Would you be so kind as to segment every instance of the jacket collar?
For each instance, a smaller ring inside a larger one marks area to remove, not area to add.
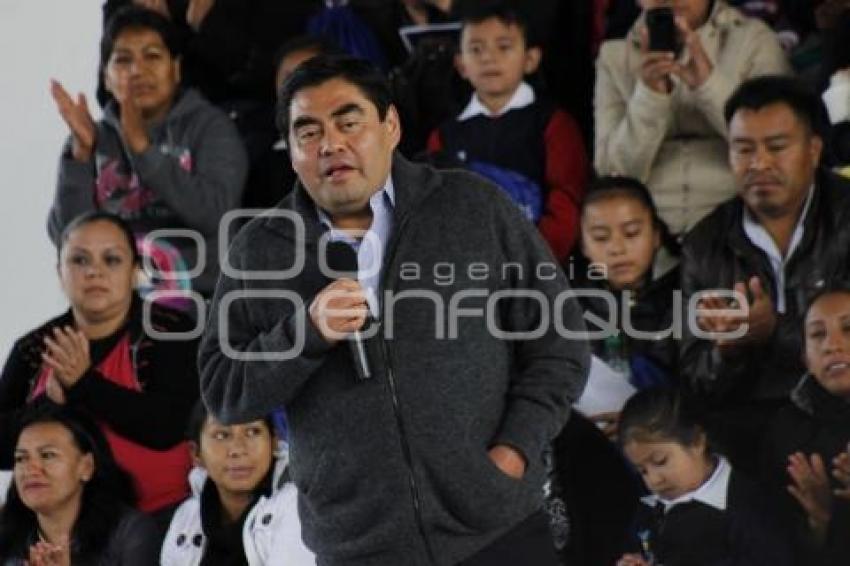
[[[679,278],[680,258],[671,254],[663,245],[658,251],[650,269],[650,277],[643,286],[632,292],[632,296],[637,303],[660,292],[668,296],[672,286],[676,284]],[[613,291],[606,280],[591,278],[587,274],[582,274],[570,284],[577,288],[587,288],[611,291],[618,297],[622,295],[622,291]],[[584,269],[589,275],[590,267]]]
[[[802,222],[803,230],[803,235],[794,255],[798,256],[810,248],[819,230],[823,228],[822,224],[824,212],[823,207],[824,193],[826,186],[823,171],[819,171],[811,191],[810,200]],[[731,247],[741,254],[750,254],[755,247],[746,234],[743,224],[744,210],[744,204],[740,196],[735,196],[730,207],[731,215],[730,219],[732,224],[729,228],[729,237],[728,241]]]
[[[457,116],[457,121],[464,121],[480,115],[493,118],[501,116],[512,110],[524,108],[535,102],[535,93],[531,86],[523,80],[518,86],[505,106],[496,112],[491,112],[480,99],[477,93],[473,92],[470,101],[461,114]]]
[[[417,205],[431,194],[439,183],[439,177],[430,168],[409,162],[398,152],[394,152],[391,171],[394,195],[394,232],[397,232],[402,222]],[[292,193],[269,213],[265,214],[263,227],[292,239],[297,236],[294,232],[292,222],[274,211],[283,211],[296,212],[304,221],[304,239],[308,245],[317,242],[323,231],[315,204],[300,181],[298,180]]]
[[[791,402],[799,409],[811,417],[820,420],[834,420],[847,421],[850,416],[850,405],[843,400],[838,398],[826,391],[810,373],[806,373],[790,393]]]
[[[110,338],[129,330],[133,341],[143,333],[142,316],[143,302],[142,298],[134,291],[125,322],[109,337],[102,338],[101,340],[107,340]],[[56,327],[69,326],[75,326],[74,317],[70,306],[65,312],[45,323],[31,333],[34,336],[42,336],[50,332]]]
[[[650,507],[656,507],[660,502],[663,506],[665,513],[675,506],[681,504],[693,501],[705,504],[721,511],[725,511],[728,503],[727,498],[732,469],[725,457],[717,455],[717,465],[707,480],[695,490],[672,500],[665,500],[656,495],[652,495],[641,498],[642,503]]]
[[[152,131],[159,131],[164,125],[178,117],[190,113],[205,103],[199,92],[191,88],[181,89],[176,92],[170,109],[162,121],[154,124],[147,130]],[[109,101],[104,109],[103,120],[115,129],[120,131],[120,110],[117,102],[114,98]]]

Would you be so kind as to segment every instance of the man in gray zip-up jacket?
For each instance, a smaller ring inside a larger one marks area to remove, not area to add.
[[[282,131],[287,131],[293,166],[301,179],[292,195],[277,208],[250,222],[234,239],[216,291],[200,357],[203,399],[224,423],[257,418],[284,405],[290,428],[292,473],[300,493],[299,506],[305,543],[316,553],[319,565],[400,566],[496,563],[485,554],[496,543],[531,542],[524,524],[540,512],[544,474],[543,449],[566,422],[570,406],[584,387],[589,359],[586,342],[564,337],[584,330],[580,311],[547,247],[513,203],[491,184],[465,171],[443,172],[410,163],[394,152],[401,130],[382,78],[366,63],[353,59],[320,57],[303,64],[285,86],[280,105]],[[359,246],[359,280],[326,278],[317,259],[326,242],[351,228],[369,229]],[[372,378],[358,381],[349,348],[328,331],[350,332],[362,326],[369,310],[376,334],[364,340]],[[552,555],[544,522],[539,538],[511,563],[556,564],[538,557]],[[331,289],[351,290],[351,316],[330,314],[319,306]],[[382,258],[378,278],[371,279],[363,263],[370,238],[379,242],[370,252]],[[381,296],[376,302],[362,298],[371,290]],[[524,333],[522,339],[508,340],[503,333]]]

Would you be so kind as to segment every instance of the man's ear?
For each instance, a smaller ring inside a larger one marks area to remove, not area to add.
[[[468,80],[468,76],[466,70],[466,68],[463,62],[461,54],[457,53],[454,57],[454,66],[458,73],[464,80]]]
[[[524,73],[527,75],[535,72],[538,68],[542,59],[542,49],[539,47],[527,47],[526,52],[524,66]]]
[[[174,76],[175,84],[180,84],[182,77],[182,57],[177,57],[174,61]]]
[[[95,472],[95,468],[94,455],[91,453],[85,453],[80,463],[80,480],[84,482],[91,480]]]
[[[401,121],[396,107],[392,104],[390,104],[387,111],[384,121],[384,123],[391,141],[393,149],[397,146],[401,138]]]
[[[818,135],[812,135],[810,143],[810,154],[812,161],[816,167],[820,164],[822,156],[823,146],[824,146],[823,139]]]

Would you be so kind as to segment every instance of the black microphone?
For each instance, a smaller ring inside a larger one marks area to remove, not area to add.
[[[358,280],[358,259],[355,251],[350,245],[340,241],[333,241],[327,243],[326,258],[328,267],[342,277]],[[358,381],[368,380],[372,377],[364,339],[360,330],[355,330],[348,338],[349,345],[357,376]],[[366,323],[364,327],[369,324],[370,316],[367,310]]]

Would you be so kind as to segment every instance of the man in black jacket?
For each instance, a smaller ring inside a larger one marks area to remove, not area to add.
[[[689,309],[682,346],[682,375],[687,388],[713,410],[717,419],[715,435],[737,465],[752,470],[761,429],[804,372],[801,354],[801,305],[805,294],[846,269],[850,228],[850,184],[819,167],[823,148],[820,132],[824,111],[819,97],[793,78],[763,77],[744,82],[727,102],[725,114],[729,125],[730,163],[739,185],[738,196],[720,206],[690,232],[684,243],[683,280],[684,303]],[[736,290],[747,305],[706,292],[713,289]],[[724,338],[719,333],[742,332],[738,338]],[[688,317],[699,306],[692,323]]]
[[[257,419],[283,404],[290,428],[292,473],[299,490],[299,507],[304,539],[323,566],[557,564],[541,510],[545,447],[565,423],[570,405],[582,391],[589,359],[586,343],[564,337],[583,330],[579,308],[568,296],[566,279],[530,223],[498,189],[468,172],[443,172],[410,163],[394,152],[401,128],[384,78],[367,63],[346,57],[317,57],[300,65],[284,86],[279,107],[279,126],[287,133],[291,160],[301,182],[281,206],[250,222],[233,241],[216,293],[200,359],[204,401],[224,423]],[[356,276],[330,278],[322,263],[327,240],[345,242],[357,251]],[[361,329],[370,376],[357,378],[362,349],[353,357],[344,337]]]

